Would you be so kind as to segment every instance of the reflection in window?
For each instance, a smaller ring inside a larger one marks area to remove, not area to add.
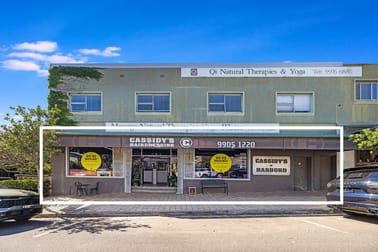
[[[70,111],[73,112],[101,112],[101,95],[99,94],[71,94],[70,97]]]
[[[242,94],[213,94],[209,93],[208,96],[208,112],[225,112],[227,113],[232,112],[236,112],[241,113],[242,111]]]
[[[372,100],[377,101],[378,99],[378,82],[358,82],[356,85],[356,100],[368,100],[366,101]]]
[[[69,148],[69,156],[68,175],[71,176],[113,176],[113,157],[112,148]]]
[[[170,112],[170,95],[168,94],[137,94],[137,99],[136,112]]]
[[[276,109],[277,113],[312,113],[313,111],[313,97],[312,93],[304,94],[294,94],[278,93],[276,99]]]
[[[227,178],[244,179],[248,179],[249,175],[247,161],[247,150],[238,150],[204,149],[195,149],[195,171],[194,178]],[[224,154],[230,158],[231,162],[230,167],[226,169],[228,171],[222,172],[217,172],[211,165],[211,159],[218,154]]]

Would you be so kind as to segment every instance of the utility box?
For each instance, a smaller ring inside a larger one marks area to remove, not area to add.
[[[195,195],[196,193],[196,187],[188,187],[188,191],[189,195]]]

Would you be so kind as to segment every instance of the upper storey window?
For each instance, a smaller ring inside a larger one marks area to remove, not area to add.
[[[283,113],[313,113],[313,94],[311,93],[277,93],[276,98],[276,112],[280,114]]]
[[[102,110],[102,101],[101,94],[97,93],[92,93],[94,94],[70,94],[70,111],[73,112],[101,112]]]
[[[137,100],[136,108],[136,112],[158,112],[163,113],[170,112],[170,94],[168,93],[158,93],[154,94],[148,93],[150,94],[144,93],[137,93],[136,96],[136,102]]]
[[[242,106],[243,100],[243,95],[240,93],[232,93],[228,94],[216,93],[209,93],[208,96],[208,112],[215,113],[219,112],[222,113],[241,113],[244,111],[242,110],[243,104]]]
[[[356,82],[356,86],[355,90],[356,92],[355,96],[357,101],[378,101],[378,81],[362,81],[360,82]]]

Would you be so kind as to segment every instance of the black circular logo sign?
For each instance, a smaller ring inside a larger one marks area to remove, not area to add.
[[[180,146],[184,148],[188,148],[192,147],[193,143],[192,139],[188,138],[183,138],[181,139],[180,140]]]

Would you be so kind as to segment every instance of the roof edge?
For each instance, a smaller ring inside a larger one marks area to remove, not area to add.
[[[221,67],[340,67],[344,64],[340,62],[271,62],[261,63],[255,62],[257,63],[54,63],[49,66],[52,67],[60,66],[65,67],[82,67],[105,68],[117,68],[121,69],[128,68],[132,69],[139,68],[191,68],[195,67],[198,68]]]

